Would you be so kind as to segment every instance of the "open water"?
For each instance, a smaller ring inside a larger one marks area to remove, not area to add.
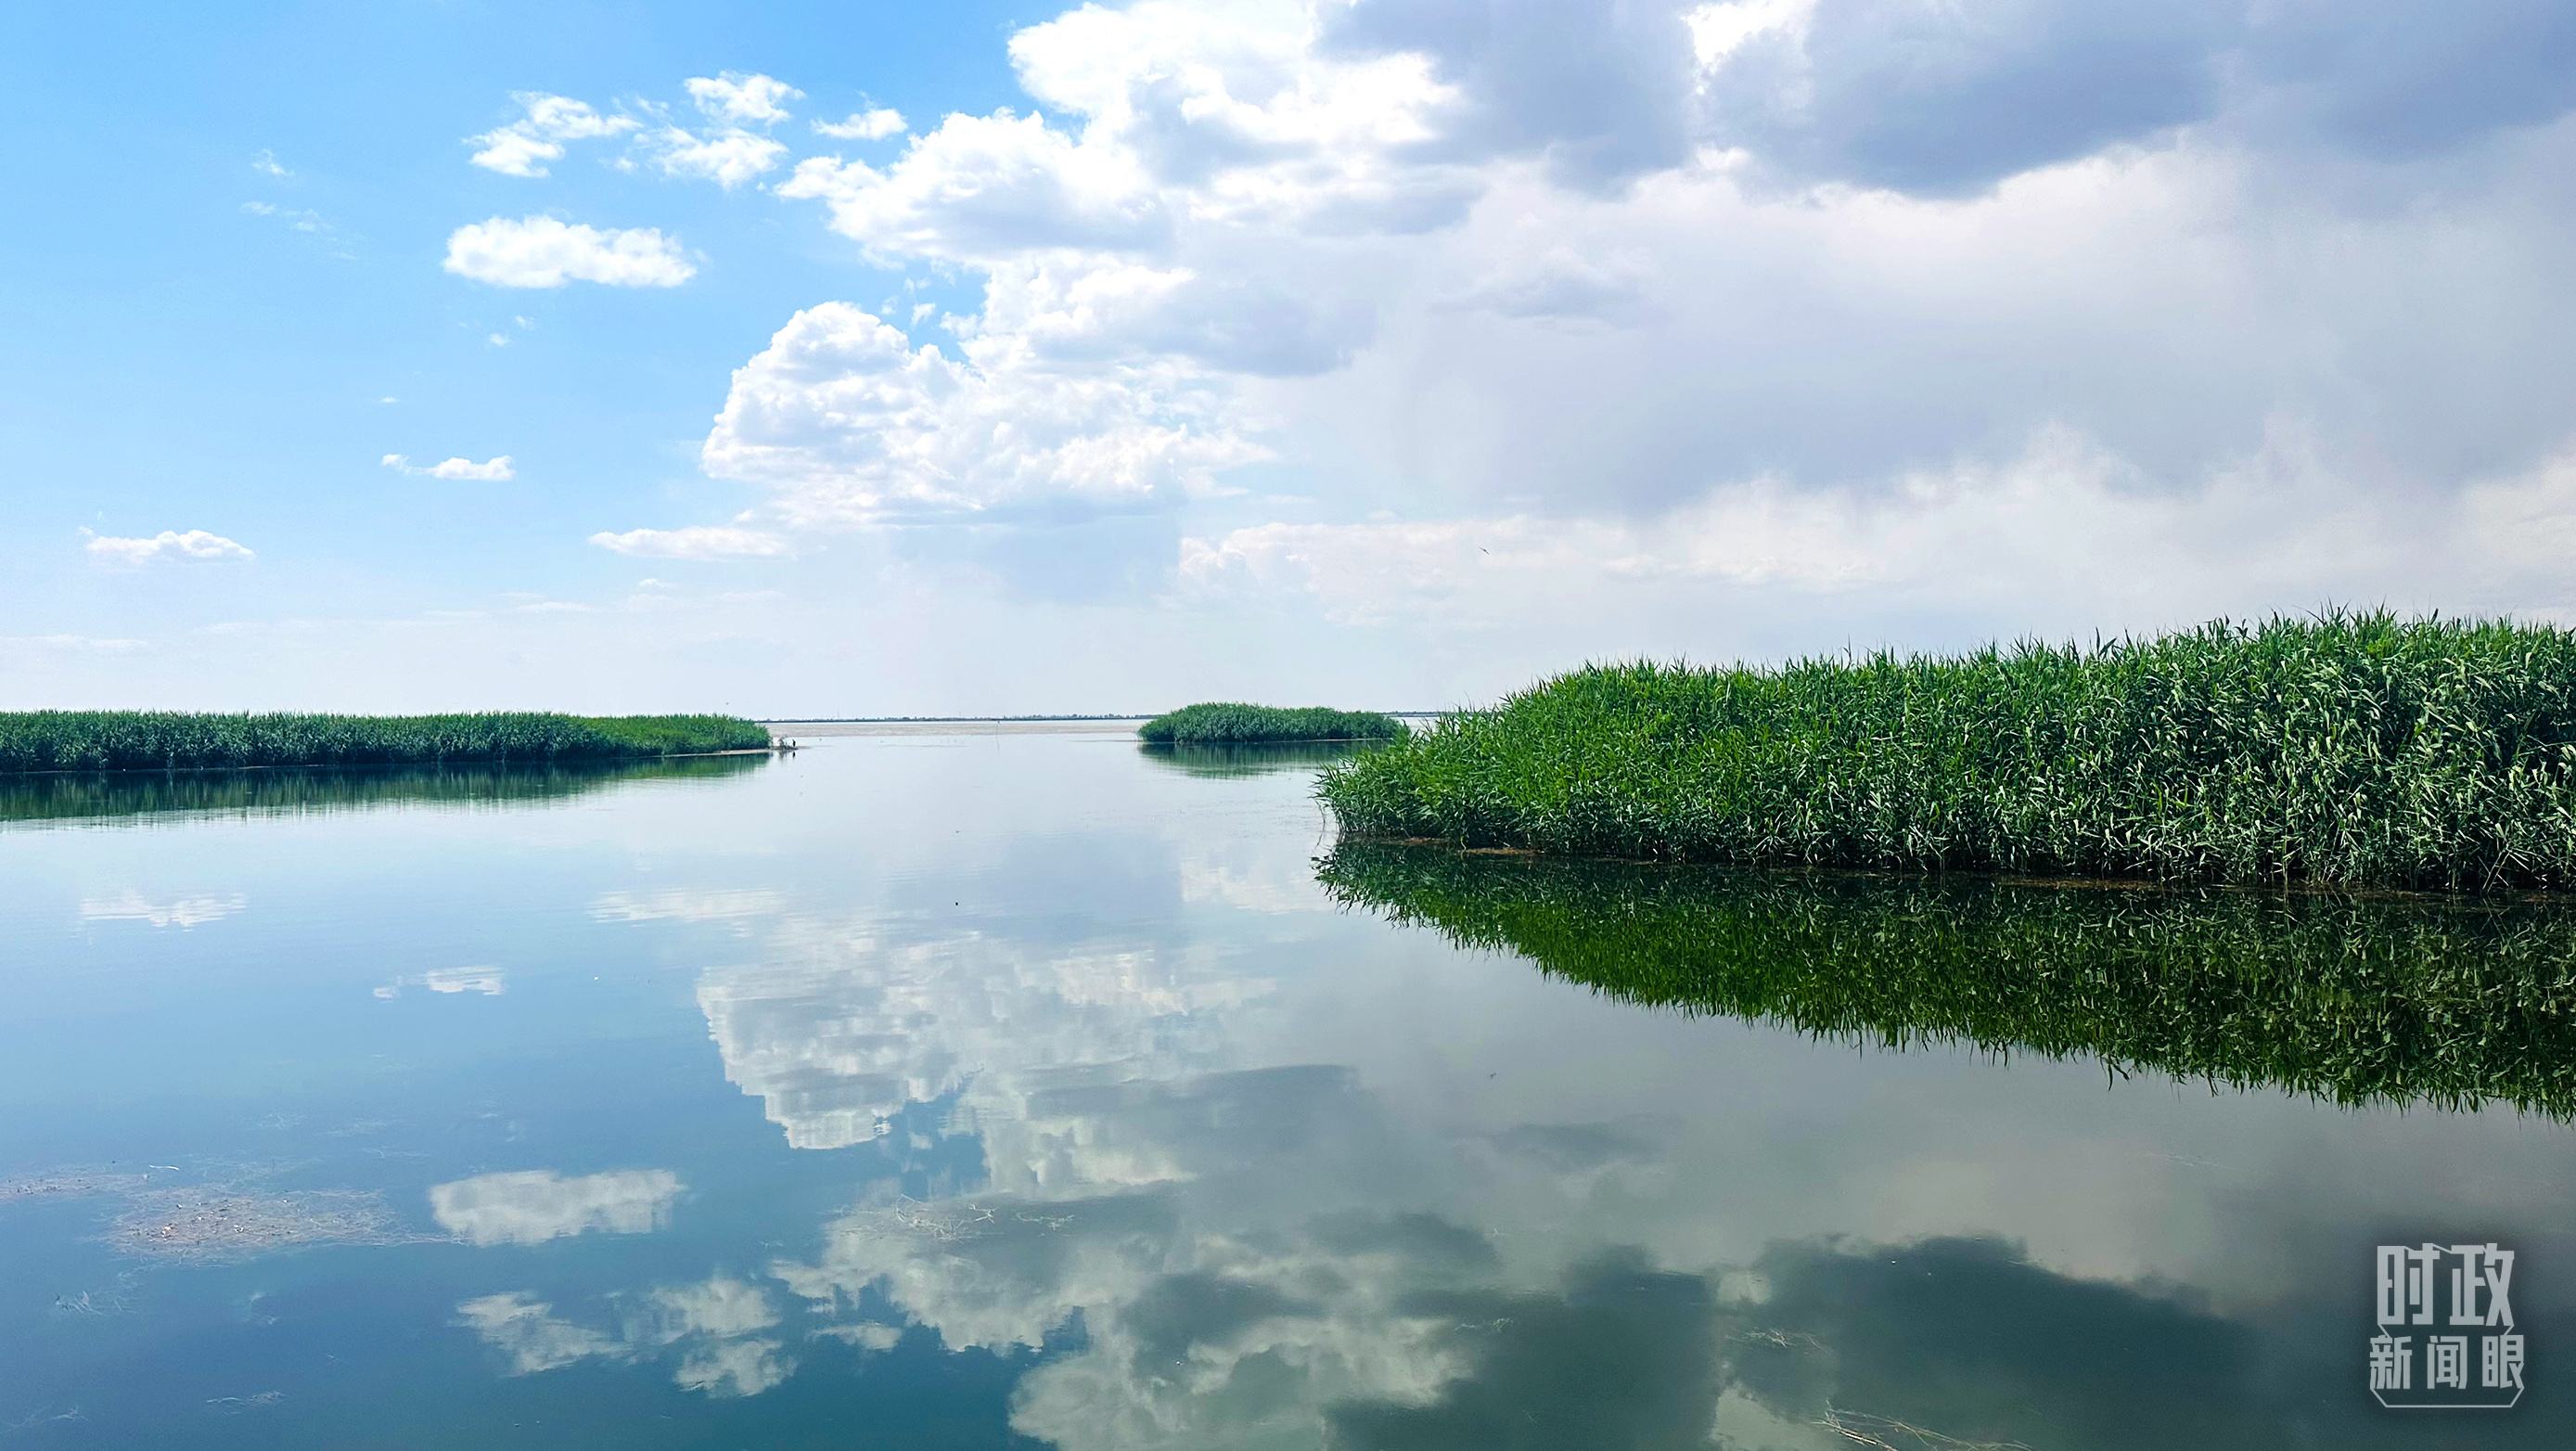
[[[2576,1445],[2576,1132],[2514,1109],[2338,1108],[2266,1084],[2240,1089],[1966,1046],[1892,1050],[1755,1022],[1640,1007],[1326,895],[1312,755],[1171,758],[1144,753],[1115,728],[820,733],[800,756],[663,773],[342,777],[237,789],[53,786],[0,803],[0,1448],[1664,1448],[2339,1448]],[[2509,1296],[2528,1388],[2511,1410],[2382,1410],[2368,1388],[2378,1244],[2493,1244],[2516,1251]]]

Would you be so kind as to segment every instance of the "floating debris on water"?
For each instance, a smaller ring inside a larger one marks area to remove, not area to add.
[[[135,1194],[135,1205],[115,1220],[104,1240],[115,1249],[132,1255],[194,1263],[234,1263],[270,1253],[337,1245],[394,1245],[438,1238],[405,1232],[379,1193],[349,1191],[249,1192],[218,1184]]]
[[[27,1199],[59,1197],[63,1198],[130,1194],[143,1189],[147,1183],[145,1174],[124,1172],[111,1168],[77,1167],[56,1169],[10,1179],[0,1179],[0,1205]]]
[[[82,1421],[86,1418],[80,1407],[74,1406],[60,1412],[55,1412],[48,1406],[18,1420],[0,1426],[0,1435],[6,1435],[51,1424]]]

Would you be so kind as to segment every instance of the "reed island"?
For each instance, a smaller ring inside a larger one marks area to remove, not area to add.
[[[0,773],[417,765],[612,762],[770,750],[771,734],[756,722],[722,715],[586,717],[532,711],[411,716],[87,711],[0,712]]]
[[[2024,644],[1961,655],[1811,658],[1772,668],[1641,663],[1588,666],[1329,768],[1318,786],[1346,841],[1440,841],[1454,846],[1645,861],[2448,891],[2576,888],[2576,632],[2535,624],[2336,612],[2069,646]]]
[[[1340,741],[1383,741],[1400,739],[1410,734],[1407,726],[1397,718],[1376,712],[1346,711],[1322,707],[1284,708],[1224,702],[1194,704],[1159,716],[1140,725],[1138,735],[1151,745],[1222,745]]]

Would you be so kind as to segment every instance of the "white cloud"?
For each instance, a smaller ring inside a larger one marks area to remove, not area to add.
[[[677,1176],[666,1170],[630,1170],[569,1177],[546,1171],[495,1173],[433,1186],[428,1192],[433,1216],[442,1229],[475,1245],[528,1244],[587,1233],[632,1234],[654,1231],[666,1225],[671,1205],[684,1188]]]
[[[739,370],[701,459],[712,476],[772,485],[790,522],[876,523],[889,520],[1023,515],[1066,509],[1094,512],[1161,506],[1212,488],[1214,471],[1262,457],[1259,448],[1204,419],[1182,380],[1139,369],[1082,374],[1008,365],[987,369],[947,358],[935,344],[915,349],[901,332],[851,303],[828,303],[801,311],[773,337],[770,347]]]
[[[135,566],[156,560],[175,560],[193,562],[220,562],[255,558],[253,551],[232,540],[203,530],[165,531],[146,537],[97,536],[84,529],[87,551],[104,561]]]
[[[272,151],[263,149],[254,156],[250,164],[254,170],[275,179],[289,179],[295,174],[278,162]]]
[[[774,168],[787,152],[785,145],[765,136],[741,129],[723,129],[702,137],[674,126],[653,133],[648,139],[657,166],[667,175],[714,181],[729,190]]]
[[[683,84],[697,105],[710,118],[731,124],[766,124],[789,118],[783,102],[801,98],[803,93],[767,75],[727,72],[716,78],[688,78]]]
[[[907,124],[900,112],[886,108],[872,108],[862,112],[856,112],[840,123],[815,121],[812,128],[820,134],[840,139],[876,141],[902,134],[907,130]]]
[[[532,178],[548,175],[547,163],[563,158],[565,141],[607,137],[637,130],[640,123],[627,116],[603,116],[585,103],[558,95],[525,91],[512,96],[527,112],[521,120],[466,140],[480,149],[470,158],[471,164],[508,175]]]
[[[334,228],[316,212],[303,209],[282,209],[268,202],[254,200],[242,203],[241,210],[251,215],[280,217],[293,229],[315,235],[330,233]]]
[[[1736,0],[1732,3],[1704,4],[1684,12],[1683,18],[1691,36],[1695,57],[1702,67],[1714,67],[1758,36],[1779,31],[1800,35],[1817,7],[1817,0]]]
[[[936,132],[916,139],[901,159],[882,172],[866,163],[819,157],[800,162],[779,196],[822,200],[830,210],[833,227],[887,257],[913,256],[946,261],[994,262],[1033,246],[1124,250],[1160,246],[1172,225],[1164,201],[1132,156],[1104,148],[1083,148],[1035,115],[1020,117],[1004,111],[990,117],[951,115]]]
[[[433,465],[413,466],[403,454],[386,454],[382,460],[383,466],[407,475],[451,480],[508,481],[515,477],[511,455],[501,455],[479,464],[461,457],[453,457]]]
[[[506,287],[549,288],[578,280],[617,286],[677,287],[696,273],[676,241],[651,228],[601,230],[538,215],[514,221],[498,217],[460,228],[450,236],[444,270],[478,281]]]
[[[619,533],[601,532],[590,536],[590,543],[634,557],[685,559],[753,559],[782,557],[790,553],[787,541],[776,535],[752,529],[723,526],[691,526],[673,530],[640,528]]]

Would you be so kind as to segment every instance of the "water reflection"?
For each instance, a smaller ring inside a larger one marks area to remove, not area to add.
[[[734,756],[663,761],[535,766],[437,766],[351,769],[64,773],[0,777],[0,825],[23,823],[118,825],[172,814],[284,815],[417,805],[516,807],[577,797],[627,783],[654,780],[717,781],[741,776],[769,764],[766,756]]]
[[[1726,1447],[1728,1451],[2570,1445],[2568,1401],[2551,1399],[2549,1347],[2570,1345],[2576,1135],[2511,1113],[2339,1110],[2272,1089],[2549,1083],[2555,961],[2549,909],[2432,913],[2386,904],[1736,879],[1399,852],[1325,867],[1339,894],[1442,931],[1393,929],[1374,913],[1337,911],[1313,872],[1318,845],[1302,772],[1198,777],[1141,764],[1112,738],[860,739],[779,763],[720,792],[621,792],[604,810],[428,822],[384,815],[0,841],[38,882],[0,1026],[0,1425],[77,1402],[93,1421],[43,1424],[61,1445],[897,1445],[1195,1448]],[[2389,1417],[2361,1389],[2371,1243],[2511,1239],[2527,1251],[2514,1296],[2534,1349],[2533,1399],[2508,1418]],[[93,1236],[120,1212],[304,1227],[233,1253],[142,1261],[113,1321],[75,1308],[121,1269]],[[2439,1024],[2408,1025],[2398,986],[2426,989],[2460,1023],[2521,1025],[2503,1052],[2442,1058]],[[2045,1053],[2179,1072],[2255,1062],[2256,1092],[2176,1091]],[[217,1399],[282,1394],[263,1440],[200,1435]],[[232,1185],[195,1154],[270,1155],[278,1177]],[[1724,1016],[1648,1012],[1564,977]],[[256,900],[218,926],[179,930],[205,907]],[[2006,1063],[1938,1041],[2045,1050]],[[122,926],[64,930],[77,903]],[[1855,1054],[1817,1032],[1914,1050]]]
[[[1375,747],[1375,743],[1358,741],[1203,744],[1143,744],[1138,747],[1138,756],[1160,767],[1192,776],[1212,778],[1237,778],[1289,771],[1308,770],[1343,760]]]
[[[439,1226],[471,1245],[528,1244],[591,1232],[618,1234],[644,1233],[662,1227],[683,1186],[676,1174],[659,1169],[622,1171],[567,1177],[549,1170],[494,1173],[432,1186],[427,1193],[432,1214]]]
[[[959,1124],[982,1130],[996,1181],[1011,1187],[1059,1182],[1138,1183],[1169,1176],[1150,1149],[1129,1150],[1061,1105],[1088,1086],[1166,1077],[1211,1060],[1225,1044],[1217,1013],[1264,995],[1270,984],[1233,973],[1216,954],[1166,953],[1113,942],[1040,946],[970,932],[909,943],[799,919],[784,923],[771,940],[769,961],[710,970],[698,984],[698,1000],[732,1083],[763,1099],[767,1115],[799,1149],[837,1149],[877,1139],[909,1104],[939,1104]]]
[[[623,1299],[617,1317],[602,1325],[581,1324],[555,1315],[553,1306],[525,1290],[480,1297],[459,1306],[459,1322],[506,1358],[512,1375],[532,1375],[594,1361],[617,1363],[676,1360],[671,1379],[680,1388],[726,1399],[753,1396],[776,1387],[796,1369],[796,1360],[771,1332],[782,1320],[778,1305],[767,1288],[719,1274],[698,1284],[657,1289]]]
[[[1434,928],[1461,945],[1505,951],[1629,1001],[1739,1017],[1888,1047],[1965,1041],[1996,1052],[2095,1056],[2119,1072],[2148,1071],[2239,1086],[2273,1085],[2350,1104],[2426,1102],[2456,1109],[2496,1100],[2565,1119],[2576,1110],[2576,907],[2560,904],[2419,900],[1724,871],[1461,853],[1447,849],[1363,844],[1337,849],[1318,872],[1340,901]]]

